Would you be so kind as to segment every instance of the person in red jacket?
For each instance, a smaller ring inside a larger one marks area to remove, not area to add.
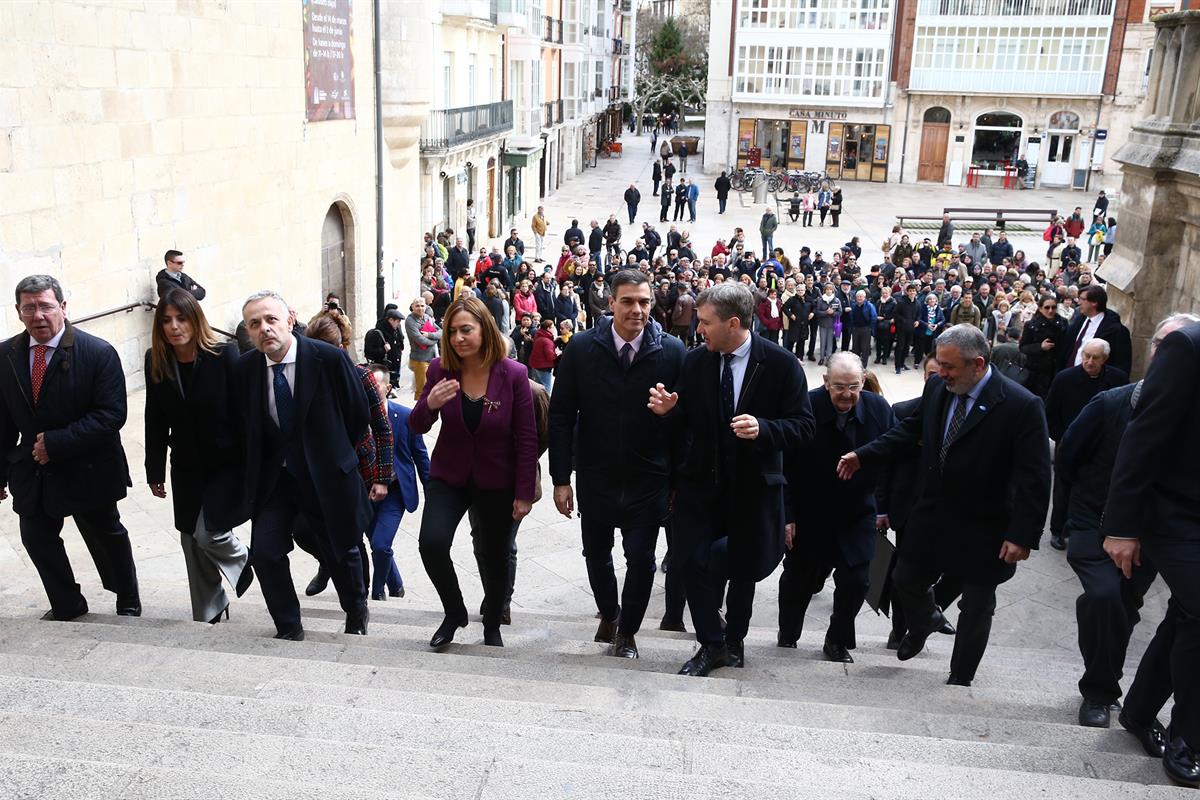
[[[552,372],[557,362],[553,319],[543,319],[534,337],[532,349],[529,359],[529,368],[532,379],[546,388],[549,393],[552,388]]]
[[[776,289],[771,289],[757,307],[756,312],[764,337],[777,344],[779,343],[779,338],[782,327],[782,309]]]

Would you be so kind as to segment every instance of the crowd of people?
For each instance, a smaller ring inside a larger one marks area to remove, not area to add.
[[[483,643],[502,647],[516,581],[518,526],[541,496],[540,456],[548,450],[555,509],[580,519],[584,558],[599,620],[595,637],[613,657],[635,658],[651,593],[660,528],[668,541],[665,630],[684,631],[689,610],[698,648],[679,673],[698,677],[743,665],[756,585],[780,567],[777,646],[798,648],[811,597],[833,577],[833,607],[822,650],[828,661],[853,662],[856,618],[871,590],[871,566],[884,554],[892,625],[888,645],[902,661],[915,657],[934,633],[955,636],[946,684],[970,687],[986,652],[998,589],[1039,544],[1049,512],[1052,541],[1079,575],[1080,725],[1108,727],[1141,599],[1159,574],[1173,594],[1166,616],[1147,651],[1117,719],[1179,784],[1200,785],[1200,704],[1193,681],[1200,654],[1200,603],[1196,578],[1200,525],[1190,501],[1198,474],[1189,446],[1200,429],[1200,317],[1177,313],[1160,323],[1146,380],[1129,385],[1133,344],[1094,270],[1107,253],[1084,261],[1076,243],[1081,210],[1047,229],[1046,268],[988,229],[957,238],[952,218],[920,242],[897,225],[875,248],[854,237],[833,253],[776,245],[774,212],[765,209],[756,241],[741,228],[701,249],[675,224],[662,234],[646,221],[630,238],[616,219],[561,222],[561,254],[554,260],[544,241],[557,229],[539,207],[528,248],[515,228],[500,246],[473,253],[453,231],[425,235],[418,294],[404,311],[392,304],[362,339],[363,365],[347,355],[356,340],[336,295],[306,325],[275,291],[247,297],[235,345],[221,342],[202,311],[203,288],[183,272],[183,253],[167,252],[146,366],[146,480],[155,496],[172,497],[196,619],[218,624],[230,611],[226,583],[240,597],[257,577],[279,639],[302,640],[305,631],[288,555],[298,545],[320,565],[307,594],[335,585],[349,634],[367,634],[369,603],[405,595],[392,547],[402,515],[422,508],[418,552],[445,612],[429,646],[446,648],[470,619],[450,550],[457,526],[467,516],[481,580]],[[114,348],[69,323],[62,288],[53,277],[34,274],[16,286],[17,312],[27,331],[0,346],[13,368],[0,374],[0,438],[9,453],[1,478],[13,492],[23,540],[51,601],[47,619],[71,620],[89,611],[59,537],[66,516],[73,517],[121,614],[141,614],[136,568],[117,506],[131,480],[119,433],[126,416],[124,376]],[[894,405],[883,399],[870,366],[923,370],[923,395]],[[405,349],[413,386],[413,406],[396,401]],[[612,553],[618,528],[627,565],[623,585],[616,579]],[[1098,202],[1090,238],[1116,230]],[[824,368],[821,386],[808,388],[805,360]],[[993,503],[978,500],[981,485],[1002,492]],[[1174,694],[1170,728],[1156,718]],[[249,521],[249,547],[233,532]],[[422,440],[439,423],[432,454]]]

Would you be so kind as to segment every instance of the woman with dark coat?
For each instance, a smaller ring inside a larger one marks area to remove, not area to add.
[[[454,534],[467,510],[474,510],[481,558],[489,567],[484,574],[484,645],[504,646],[499,627],[507,596],[512,527],[530,512],[535,492],[538,444],[531,388],[525,367],[507,357],[508,347],[490,314],[479,299],[467,296],[455,301],[446,312],[446,344],[441,358],[430,363],[428,383],[409,417],[409,427],[418,434],[427,433],[439,417],[442,424],[432,457],[418,544],[423,564],[441,599],[446,617],[429,642],[435,650],[451,643],[458,628],[467,626],[468,615],[450,552]]]
[[[1065,345],[1066,322],[1057,313],[1057,302],[1055,296],[1047,294],[1040,299],[1037,313],[1025,324],[1020,338],[1019,349],[1025,357],[1025,366],[1029,373],[1025,388],[1044,399],[1056,372],[1059,354]]]
[[[166,294],[158,304],[145,363],[147,382],[145,417],[145,465],[148,484],[155,497],[166,498],[165,476],[169,448],[175,525],[180,534],[188,578],[194,620],[215,623],[228,616],[229,599],[222,584],[222,577],[243,594],[253,576],[247,569],[248,553],[231,529],[248,520],[248,511],[244,500],[239,437],[230,396],[231,374],[239,356],[236,345],[219,343],[192,293],[178,288]]]
[[[402,324],[403,316],[395,304],[389,304],[383,316],[372,329],[368,330],[364,338],[364,357],[368,362],[388,365],[391,383],[395,386],[399,385],[400,367],[402,360],[405,335]]]

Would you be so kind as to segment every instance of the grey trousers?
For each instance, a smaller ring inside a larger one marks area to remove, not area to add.
[[[222,583],[222,577],[232,585],[236,584],[248,560],[248,550],[231,531],[211,531],[205,527],[203,509],[197,520],[193,534],[180,533],[180,537],[187,571],[194,620],[208,622],[222,612],[230,602]]]

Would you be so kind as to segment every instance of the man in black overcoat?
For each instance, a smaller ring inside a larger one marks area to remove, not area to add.
[[[779,647],[797,647],[810,599],[833,573],[835,583],[833,610],[822,651],[828,660],[849,663],[853,661],[849,651],[856,648],[854,621],[867,595],[870,564],[875,555],[878,466],[860,470],[848,481],[837,480],[836,469],[839,456],[884,434],[896,423],[891,407],[882,396],[863,391],[865,372],[858,357],[851,353],[835,353],[827,362],[823,386],[808,392],[816,425],[814,439],[787,455],[789,508],[804,508],[803,523],[788,539],[779,586]]]
[[[590,584],[601,619],[594,640],[611,644],[610,655],[637,659],[636,635],[642,623],[653,588],[658,530],[666,518],[671,467],[670,421],[654,415],[646,406],[647,391],[656,385],[677,386],[686,350],[678,338],[668,335],[649,315],[654,300],[649,277],[634,268],[614,273],[609,304],[612,314],[599,317],[592,328],[575,336],[559,361],[549,411],[550,472],[554,485],[554,501],[559,512],[570,519],[576,506],[570,473],[576,472],[583,550]],[[620,605],[613,563],[614,529],[620,527],[626,569]]]
[[[276,638],[296,640],[304,639],[299,603],[290,572],[288,555],[293,545],[293,531],[299,527],[306,531],[335,584],[346,619],[345,633],[366,634],[368,614],[359,545],[371,518],[371,507],[359,472],[356,445],[368,427],[370,412],[359,376],[345,352],[328,344],[290,333],[287,303],[275,292],[260,292],[247,299],[242,313],[257,350],[240,356],[237,369],[246,452],[246,496],[252,519],[251,559],[277,630]]]
[[[1129,719],[1144,726],[1151,725],[1173,691],[1174,701],[1163,764],[1169,777],[1177,783],[1194,787],[1200,785],[1200,685],[1195,677],[1200,673],[1200,508],[1196,500],[1200,469],[1200,323],[1194,323],[1163,337],[1147,372],[1140,397],[1118,449],[1101,529],[1105,549],[1128,579],[1144,552],[1171,590],[1166,616],[1147,649],[1124,705]]]
[[[11,491],[19,523],[22,543],[39,574],[51,605],[45,619],[71,620],[88,612],[88,605],[75,579],[61,536],[65,517],[72,517],[94,561],[104,588],[116,594],[116,614],[139,617],[141,608],[137,577],[127,530],[121,522],[117,506],[131,484],[127,460],[118,434],[127,419],[127,395],[123,369],[115,349],[107,342],[77,329],[66,318],[66,302],[61,285],[50,275],[31,275],[18,282],[15,292],[17,314],[26,330],[0,345],[0,501]]]
[[[837,469],[842,478],[850,478],[858,468],[894,459],[921,447],[921,488],[893,576],[894,596],[903,606],[909,629],[896,654],[904,661],[920,653],[929,635],[940,628],[943,621],[931,588],[945,572],[962,580],[962,597],[948,684],[969,686],[985,652],[996,602],[996,587],[1015,575],[1015,565],[1038,546],[1048,510],[1050,489],[1050,458],[1047,426],[1041,400],[991,367],[986,336],[974,325],[962,324],[947,329],[936,341],[939,377],[926,383],[919,409],[878,440],[844,455]],[[996,502],[980,503],[978,486],[1005,486],[1005,497]]]
[[[697,298],[698,330],[706,344],[687,353],[678,389],[670,392],[661,384],[650,391],[650,407],[655,413],[675,416],[675,536],[671,569],[684,569],[688,600],[700,649],[683,667],[680,674],[702,676],[719,667],[744,665],[743,641],[751,618],[755,584],[775,571],[784,553],[786,517],[783,455],[812,439],[814,424],[804,375],[794,355],[750,332],[755,303],[749,288],[728,282],[709,287]],[[726,601],[726,626],[723,631],[719,612],[722,595]]]

